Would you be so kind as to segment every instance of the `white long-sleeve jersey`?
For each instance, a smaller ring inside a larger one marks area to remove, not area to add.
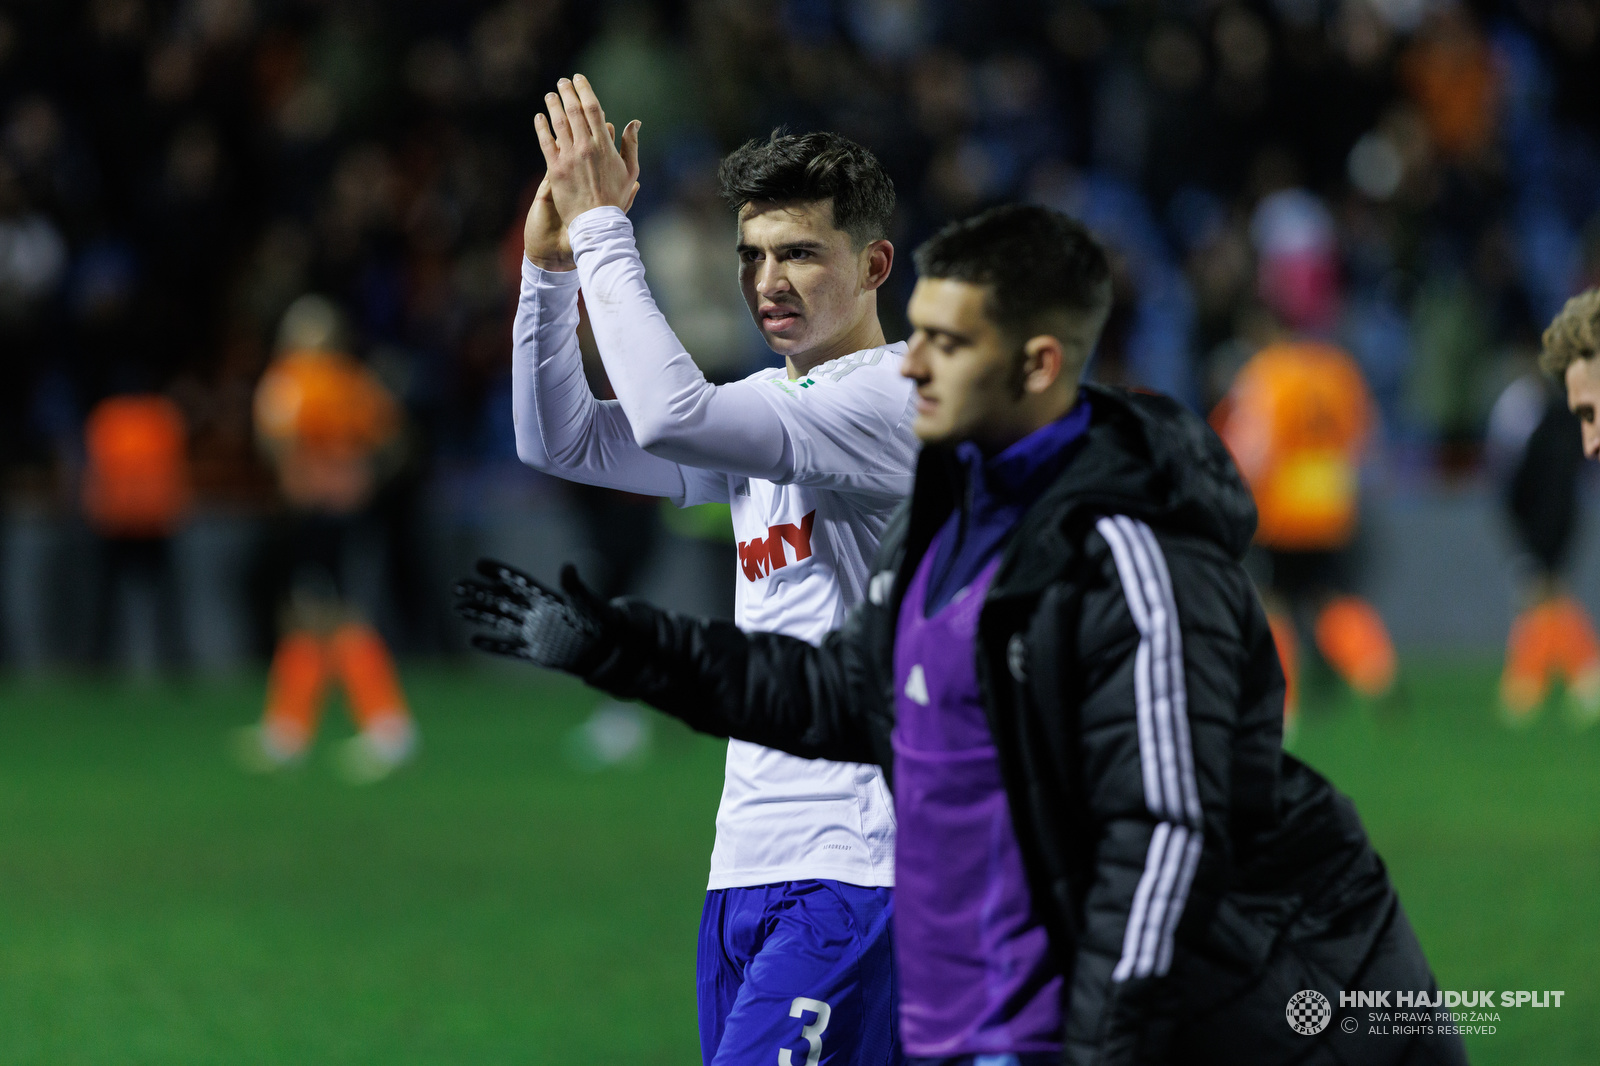
[[[911,430],[915,402],[910,382],[898,373],[904,345],[886,345],[831,360],[796,381],[774,367],[721,387],[710,384],[681,345],[650,296],[627,215],[611,207],[584,213],[568,226],[578,270],[548,273],[525,261],[514,331],[513,395],[518,451],[524,462],[567,479],[671,499],[680,505],[729,501],[739,550],[735,621],[746,631],[775,631],[818,643],[864,595],[869,566],[892,508],[910,492],[917,445]],[[880,770],[871,766],[802,759],[746,742],[730,741],[708,888],[717,889],[821,877],[874,888],[893,884],[894,809]],[[618,401],[596,400],[583,374],[576,335],[580,285],[603,363]]]

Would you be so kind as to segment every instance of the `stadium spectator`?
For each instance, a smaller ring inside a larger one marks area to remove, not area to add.
[[[1474,25],[1471,12],[1463,6],[1444,6],[1434,9],[1402,57],[1400,69],[1402,82],[1425,116],[1432,143],[1444,157],[1455,160],[1474,160],[1490,147],[1495,128],[1497,89],[1494,61],[1490,48]]]

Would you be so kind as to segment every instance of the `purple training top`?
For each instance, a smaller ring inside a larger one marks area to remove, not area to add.
[[[923,617],[937,546],[935,542],[924,557],[903,600],[896,641],[897,724],[893,735],[897,829],[895,917],[902,1041],[910,1057],[1060,1051],[1062,976],[1050,959],[1046,933],[1035,915],[976,676],[974,644],[979,613],[1000,559],[997,551],[976,577],[930,618]]]

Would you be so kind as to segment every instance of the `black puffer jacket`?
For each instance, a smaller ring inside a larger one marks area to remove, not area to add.
[[[1337,1005],[1338,991],[1359,988],[1377,960],[1395,988],[1432,988],[1431,977],[1352,807],[1317,774],[1280,750],[1284,683],[1259,598],[1239,563],[1254,531],[1255,508],[1222,444],[1202,422],[1163,398],[1086,386],[1094,417],[1083,448],[1025,515],[1009,543],[979,618],[978,672],[1035,904],[1065,975],[1066,1063],[1299,1062],[1318,1040],[1345,1041],[1335,1024],[1315,1039],[1293,1032],[1284,1016],[1289,994],[1319,988]],[[887,528],[868,597],[822,645],[667,614],[629,601],[621,643],[586,680],[616,695],[644,700],[702,730],[811,757],[874,763],[892,772],[894,635],[901,597],[932,536],[962,499],[960,466],[946,450],[929,448],[920,460],[914,496]],[[1392,1040],[1351,1061],[1396,1062],[1405,1042]]]

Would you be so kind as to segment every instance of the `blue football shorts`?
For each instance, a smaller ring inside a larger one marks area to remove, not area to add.
[[[705,1066],[792,1066],[903,1066],[898,1033],[896,982],[891,937],[892,889],[854,886],[831,880],[808,880],[710,891],[707,895],[699,934],[697,980],[701,1044]]]

